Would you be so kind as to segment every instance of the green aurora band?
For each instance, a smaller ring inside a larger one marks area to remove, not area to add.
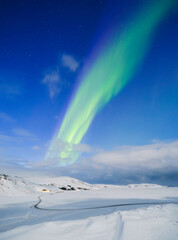
[[[84,76],[65,115],[58,134],[53,140],[46,156],[46,160],[54,162],[61,166],[63,166],[74,163],[80,154],[80,151],[75,150],[75,146],[80,143],[96,114],[115,96],[122,90],[131,79],[142,61],[149,47],[154,33],[157,26],[171,9],[177,1],[171,0],[157,0],[155,1],[151,1],[149,6],[145,7],[143,11],[135,17],[130,25],[125,30],[122,34],[118,30],[114,35],[98,54],[90,68]]]

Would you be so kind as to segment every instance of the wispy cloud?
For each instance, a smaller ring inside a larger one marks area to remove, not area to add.
[[[16,128],[12,129],[12,131],[15,135],[23,137],[34,137],[34,135],[29,131],[25,129],[21,128]]]
[[[61,58],[61,55],[60,58],[59,62],[45,71],[42,81],[43,84],[47,85],[49,91],[49,95],[51,99],[52,99],[57,96],[60,92],[62,85],[65,82],[61,80],[61,74],[63,78],[64,73],[63,70],[64,67],[68,69],[69,71],[74,72],[76,71],[79,66],[79,62],[75,60],[76,59],[72,56],[68,54],[63,54]]]
[[[16,120],[7,114],[3,112],[0,112],[0,119],[7,122],[13,122]]]
[[[31,148],[36,151],[37,151],[41,149],[39,146],[35,145]]]
[[[0,142],[19,142],[20,139],[17,137],[7,135],[3,134],[0,134]]]
[[[78,61],[75,60],[73,56],[67,54],[63,54],[62,57],[62,62],[63,66],[68,67],[71,71],[75,72],[79,66],[79,65]]]
[[[49,90],[49,94],[50,98],[54,98],[60,91],[59,85],[60,81],[59,71],[57,70],[51,70],[47,72],[44,77],[42,81],[42,83],[46,84],[47,85]]]
[[[21,128],[17,127],[19,128],[14,128],[11,130],[12,134],[2,134],[1,132],[0,137],[0,141],[1,143],[8,142],[12,142],[16,143],[23,142],[27,140],[28,141],[34,141],[38,140],[36,136],[30,132],[30,131],[23,128]]]
[[[40,159],[40,154],[43,150],[38,146],[40,141],[37,137],[28,130],[27,130],[23,128],[14,128],[11,130],[11,134],[0,134],[0,161],[3,160],[5,165],[6,161],[8,166],[9,165],[11,161],[13,165],[14,163],[18,165],[22,163],[21,159],[25,163],[24,167],[28,167],[28,161],[32,159],[35,160]],[[38,151],[32,151],[32,149],[35,150],[40,150]]]

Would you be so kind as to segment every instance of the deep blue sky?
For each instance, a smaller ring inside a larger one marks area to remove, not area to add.
[[[108,32],[115,27],[122,28],[131,21],[134,14],[143,7],[146,1],[136,0],[117,1],[82,0],[51,1],[47,0],[24,1],[20,0],[8,0],[0,2],[0,145],[0,153],[3,164],[19,164],[26,165],[26,162],[37,162],[43,160],[50,141],[62,121],[65,112],[74,89],[77,84],[77,77],[92,51],[98,43],[104,39]],[[145,146],[156,141],[174,143],[178,138],[178,129],[177,125],[178,119],[178,50],[177,46],[178,40],[178,17],[177,9],[173,9],[160,24],[156,31],[148,52],[137,73],[119,95],[112,99],[108,105],[97,115],[84,138],[83,143],[88,144],[92,148],[110,151],[124,145],[131,146]],[[116,173],[110,173],[110,181],[115,178]],[[67,55],[68,59],[68,66],[65,66],[64,60]],[[48,77],[50,78],[51,83],[45,81]],[[178,153],[173,156],[177,159]],[[164,155],[161,161],[166,160]],[[91,180],[94,176],[90,173]],[[105,167],[101,170],[105,173]]]

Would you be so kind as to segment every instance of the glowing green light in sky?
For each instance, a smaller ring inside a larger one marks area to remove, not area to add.
[[[57,159],[60,164],[63,165],[69,164],[75,162],[79,154],[73,149],[73,145],[80,143],[84,135],[88,129],[97,112],[103,108],[114,96],[118,94],[131,79],[145,55],[147,51],[156,27],[168,12],[176,1],[172,0],[158,0],[154,1],[138,15],[134,18],[132,22],[121,35],[120,28],[108,43],[104,46],[91,65],[90,69],[86,72],[80,85],[67,111],[56,139],[58,139],[66,144],[63,150],[53,141],[47,154],[47,160],[53,159]]]

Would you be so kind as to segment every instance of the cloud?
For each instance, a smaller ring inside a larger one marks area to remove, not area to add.
[[[158,142],[158,141],[148,145],[138,146],[125,146],[117,148],[111,151],[99,150],[90,147],[89,145],[81,144],[71,146],[72,148],[68,154],[69,156],[66,160],[66,162],[77,162],[75,161],[70,161],[70,157],[69,153],[71,153],[71,159],[73,159],[73,153],[83,152],[83,156],[78,160],[82,166],[88,168],[92,167],[93,169],[105,171],[106,168],[111,170],[111,172],[116,169],[121,169],[129,171],[142,170],[152,170],[168,168],[178,168],[178,141],[166,142]],[[67,151],[66,144],[59,140],[55,140],[50,150],[50,154],[46,165],[57,165],[60,161],[59,156],[59,152]],[[82,157],[83,161],[79,161]]]
[[[44,77],[42,81],[42,83],[46,84],[47,85],[49,90],[49,94],[50,98],[54,98],[60,91],[59,85],[60,81],[59,71],[57,70],[51,70],[47,72]]]
[[[148,183],[153,183],[170,186],[177,186],[178,182],[178,175],[177,152],[178,141],[173,141],[171,142],[157,142],[153,144],[141,146],[127,146],[115,149],[114,151],[95,150],[86,145],[80,145],[79,148],[84,151],[93,152],[94,156],[83,156],[73,164],[65,167],[58,167],[55,165],[55,161],[47,162],[42,160],[40,161],[29,161],[24,158],[14,161],[16,155],[10,156],[0,156],[0,160],[5,160],[4,167],[7,166],[8,172],[11,165],[15,167],[17,164],[17,170],[21,169],[22,172],[27,172],[29,168],[29,174],[33,173],[41,173],[53,176],[70,176],[91,183],[114,184]],[[31,154],[29,159],[34,159]],[[35,149],[37,146],[38,145],[34,145]],[[106,155],[106,158],[103,156]]]
[[[2,121],[10,122],[14,122],[15,120],[15,119],[5,113],[1,112],[0,113],[0,119],[4,120]]]
[[[33,150],[40,150],[41,148],[40,147],[35,145],[35,146],[32,147]]]
[[[57,166],[55,159],[51,161],[46,161],[38,155],[42,149],[39,151],[31,151],[31,147],[25,154],[18,155],[25,158],[21,159],[24,169],[30,168],[30,171],[39,172],[56,176],[69,176],[88,182],[92,183],[115,184],[147,183],[155,183],[163,185],[177,186],[178,182],[178,141],[161,142],[155,141],[152,144],[140,146],[125,146],[117,148],[111,151],[100,150],[92,148],[86,144],[81,144],[74,146],[74,150],[84,152],[84,154],[73,164],[61,167]],[[6,155],[2,156],[1,160],[5,159],[10,165],[10,162],[14,163],[15,155],[16,157],[18,152],[8,151]],[[39,146],[32,143],[29,147],[33,146],[33,150],[38,150]],[[65,146],[65,145],[59,145],[61,152]],[[14,155],[13,156],[8,156],[9,152]],[[23,151],[19,149],[19,154]],[[12,141],[16,139],[8,139]]]
[[[13,136],[3,135],[5,134],[0,134],[0,142],[5,142],[6,141],[11,142],[15,142],[19,141],[19,138]]]
[[[58,95],[61,89],[61,85],[65,82],[62,82],[61,78],[61,74],[65,77],[65,72],[61,71],[63,67],[67,67],[70,71],[75,72],[79,66],[79,64],[72,56],[67,54],[63,54],[59,62],[52,67],[48,69],[47,70],[44,74],[44,76],[42,80],[42,83],[48,86],[49,91],[49,95],[51,99],[52,99]]]
[[[72,72],[75,72],[79,66],[79,64],[72,56],[67,54],[63,54],[62,57],[62,63],[64,67],[68,67]]]
[[[13,127],[12,132],[14,135],[12,135],[0,134],[0,143],[9,142],[19,143],[23,142],[27,140],[28,141],[34,141],[38,140],[36,136],[34,135],[29,131],[25,129],[21,128],[14,128]]]
[[[42,165],[49,166],[53,165],[58,166],[69,165],[77,160],[81,154],[81,153],[88,154],[92,152],[92,149],[89,145],[85,144],[74,144],[65,142],[60,139],[56,138],[54,138],[51,142],[48,148],[44,163],[42,163]]]
[[[74,150],[77,151],[85,153],[91,153],[93,151],[92,147],[87,144],[76,144],[78,145],[74,146]]]
[[[12,131],[15,135],[23,137],[34,137],[34,135],[29,131],[25,129],[21,128],[16,128],[12,129]]]
[[[174,141],[170,142],[159,142],[148,145],[138,146],[127,146],[113,150],[114,151],[106,151],[102,150],[91,158],[94,163],[103,164],[109,166],[113,168],[126,169],[152,169],[159,169],[169,167],[178,167],[178,141]]]

